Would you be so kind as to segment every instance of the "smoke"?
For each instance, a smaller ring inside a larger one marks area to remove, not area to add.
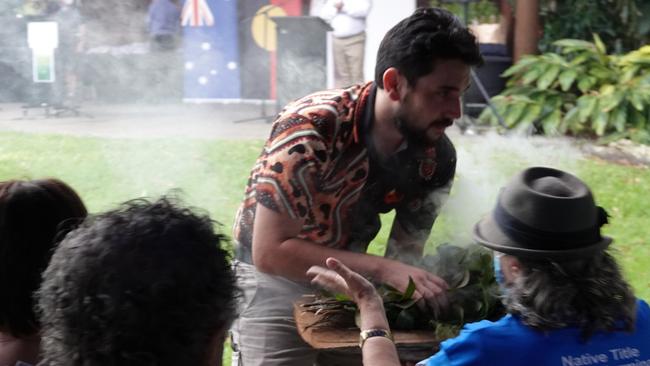
[[[298,56],[296,52],[287,52],[285,55],[279,56],[278,73],[278,102],[281,107],[291,101],[326,88],[326,70],[324,48],[322,48],[323,54],[315,57],[310,55],[310,57]]]
[[[447,241],[456,244],[471,243],[472,226],[493,208],[500,188],[516,173],[530,166],[547,166],[575,173],[578,161],[583,158],[582,153],[566,139],[551,139],[538,137],[502,136],[494,133],[483,135],[465,135],[452,137],[456,147],[458,159],[456,176],[450,197],[442,210],[439,220],[445,223],[434,227],[431,240],[436,244]],[[437,232],[438,227],[444,227],[444,232]]]
[[[0,102],[20,102],[28,105],[53,104],[79,105],[87,103],[123,102],[158,102],[174,100],[180,102],[182,87],[182,55],[180,47],[176,51],[155,54],[150,51],[147,24],[147,1],[87,0],[80,1],[48,0],[3,0],[0,6],[0,20],[3,24],[0,34]],[[33,83],[32,78],[32,46],[28,42],[28,24],[32,22],[56,22],[58,26],[58,46],[54,50],[54,83]]]

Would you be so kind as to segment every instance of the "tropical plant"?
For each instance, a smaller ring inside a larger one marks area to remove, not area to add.
[[[576,39],[589,40],[594,33],[599,34],[607,47],[617,53],[626,52],[638,48],[646,42],[650,33],[650,8],[647,0],[545,0],[540,2],[540,16],[543,26],[543,35],[539,43],[539,47],[542,52],[553,51],[553,41],[560,39]]]
[[[509,128],[532,129],[545,134],[562,134],[616,138],[627,137],[639,142],[650,143],[650,108],[646,108],[650,103],[650,45],[621,56],[607,54],[605,46],[598,35],[594,35],[594,42],[567,39],[554,42],[560,53],[549,52],[541,55],[528,55],[504,72],[503,76],[509,78],[506,89],[491,100]],[[497,120],[493,112],[486,108],[479,118],[496,124]]]

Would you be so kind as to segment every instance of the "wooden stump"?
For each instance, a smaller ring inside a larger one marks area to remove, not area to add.
[[[320,318],[320,316],[308,311],[304,310],[302,305],[314,301],[314,296],[307,295],[294,303],[294,316],[299,333],[305,342],[317,349],[334,349],[347,352],[359,354],[361,351],[359,347],[359,334],[360,330],[356,327],[347,329],[341,329],[318,327],[312,327]],[[395,330],[393,335],[400,359],[403,361],[420,361],[432,355],[437,351],[439,344],[432,331],[423,331],[419,330],[409,331],[405,331]]]

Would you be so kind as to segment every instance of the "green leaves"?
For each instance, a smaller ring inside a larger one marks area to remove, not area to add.
[[[542,75],[547,67],[547,65],[543,64],[539,64],[535,65],[527,70],[527,71],[523,76],[522,80],[521,80],[524,85],[529,85],[534,81],[540,76]]]
[[[596,34],[595,33],[593,34],[594,42],[595,46],[600,55],[605,55],[606,57],[607,53],[606,48],[600,37]]]
[[[508,77],[507,88],[499,95],[494,97],[492,101],[497,110],[503,117],[507,128],[521,130],[532,130],[546,134],[566,134],[585,136],[604,136],[615,133],[623,137],[631,136],[633,127],[635,136],[640,136],[639,131],[650,132],[650,46],[646,46],[622,56],[608,55],[606,47],[599,35],[593,34],[593,42],[573,39],[564,39],[552,43],[557,47],[558,53],[549,52],[538,56],[529,55],[503,73],[503,77]],[[493,125],[499,123],[490,109],[485,109],[479,118]]]
[[[559,77],[559,81],[561,88],[562,91],[568,91],[577,77],[578,73],[576,69],[567,69],[561,73]]]
[[[610,115],[610,123],[613,124],[617,132],[623,132],[625,129],[627,113],[625,108],[616,108]]]
[[[582,123],[586,122],[587,120],[592,114],[598,103],[598,99],[593,95],[585,95],[578,99],[577,106],[579,115],[579,121]]]
[[[558,75],[560,71],[560,65],[551,65],[545,72],[537,81],[537,89],[545,89],[550,86],[554,82],[555,82]]]
[[[553,45],[563,48],[567,52],[572,52],[578,50],[593,50],[596,46],[592,43],[587,41],[575,39],[564,39],[556,41]]]
[[[409,275],[409,282],[407,286],[407,288],[403,294],[402,299],[402,301],[411,299],[416,289],[416,288],[415,284],[413,280]]]
[[[466,322],[479,320],[494,316],[502,311],[501,304],[498,297],[498,286],[495,281],[491,254],[481,247],[474,245],[463,247],[446,244],[439,245],[435,256],[427,255],[421,261],[419,266],[445,279],[450,288],[448,293],[450,309],[445,313],[433,318],[439,322],[460,325]]]
[[[541,121],[542,127],[545,134],[549,135],[558,134],[559,128],[561,121],[561,112],[558,108],[545,116]]]
[[[582,93],[586,93],[590,91],[598,81],[599,80],[595,77],[591,76],[584,76],[579,80],[578,84],[578,88]]]
[[[530,65],[535,63],[537,59],[533,56],[528,55],[523,57],[522,58],[517,64],[516,64],[507,69],[501,76],[503,77],[507,77],[520,73],[526,69]]]
[[[404,293],[386,284],[376,286],[378,293],[383,300],[387,319],[392,329],[431,329],[441,336],[445,334],[456,335],[462,323],[501,316],[503,312],[498,295],[498,286],[495,282],[491,254],[486,250],[473,244],[463,247],[446,244],[438,246],[436,254],[423,257],[416,265],[442,277],[449,285],[448,297],[450,302],[450,307],[444,314],[428,307],[419,299],[413,298],[417,288],[411,277]],[[321,315],[320,319],[310,327],[331,327],[346,328],[359,323],[358,308],[347,297],[324,292],[321,296],[310,302],[302,305],[302,309]]]

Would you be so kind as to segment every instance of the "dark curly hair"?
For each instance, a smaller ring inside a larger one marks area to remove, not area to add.
[[[510,284],[504,294],[503,302],[508,312],[519,316],[524,324],[540,330],[548,330],[574,326],[580,328],[583,340],[587,340],[596,331],[632,331],[636,317],[636,299],[628,283],[623,279],[620,268],[613,257],[606,251],[589,258],[562,262],[536,261],[518,257],[523,267],[523,275]]]
[[[383,74],[388,68],[395,67],[404,75],[411,86],[415,85],[417,79],[432,72],[438,59],[458,59],[470,66],[477,66],[482,65],[483,61],[476,38],[453,14],[445,10],[437,8],[418,8],[412,15],[406,18],[390,29],[383,39],[379,47],[376,61],[375,74],[375,82],[379,88],[383,88]]]
[[[61,238],[87,215],[87,211],[81,199],[74,190],[58,179],[41,179],[39,180],[13,180],[0,183],[0,290],[2,297],[0,304],[0,329],[18,338],[33,335],[40,329],[35,310],[34,294],[41,282],[41,275],[47,266],[57,241]]]
[[[43,327],[43,364],[52,366],[75,365],[91,366],[168,365],[205,365],[218,341],[222,343],[225,332],[235,316],[237,291],[228,253],[220,246],[227,239],[214,231],[214,222],[205,214],[197,214],[179,204],[177,199],[164,197],[154,202],[140,199],[127,202],[117,209],[88,219],[77,229],[70,233],[57,249],[46,272],[39,294],[39,305]]]

